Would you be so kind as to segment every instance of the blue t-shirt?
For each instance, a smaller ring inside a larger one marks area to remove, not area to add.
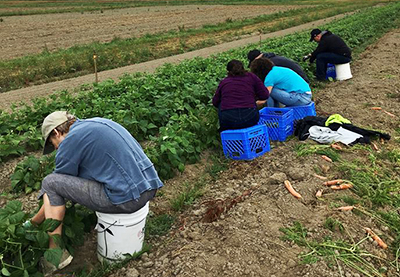
[[[284,67],[274,66],[270,72],[267,75],[264,82],[265,86],[267,87],[271,86],[278,89],[283,90],[287,92],[295,92],[300,93],[311,92],[311,89],[307,82],[296,73],[292,70]]]
[[[71,127],[66,137],[59,145],[56,156],[56,167],[54,172],[64,174],[80,177],[86,179],[93,180],[103,184],[106,193],[108,197],[113,204],[121,204],[139,198],[141,193],[150,190],[157,189],[163,186],[152,163],[143,151],[140,145],[123,126],[110,120],[102,118],[93,118],[84,120],[77,120]]]

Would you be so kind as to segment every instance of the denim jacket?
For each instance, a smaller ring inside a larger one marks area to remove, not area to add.
[[[56,156],[56,166],[55,173],[66,174],[96,181],[103,184],[106,193],[112,203],[118,205],[139,198],[141,194],[146,191],[161,188],[163,184],[158,175],[151,161],[145,154],[140,145],[124,127],[110,120],[101,118],[93,118],[84,120],[77,120],[71,127],[64,140],[60,143]]]

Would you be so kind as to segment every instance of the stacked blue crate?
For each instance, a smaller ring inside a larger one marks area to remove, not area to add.
[[[285,141],[287,137],[293,133],[293,123],[294,113],[291,109],[285,108],[279,108],[265,107],[259,111],[260,115],[260,119],[258,124],[267,126],[269,136],[271,140]]]
[[[265,125],[255,125],[255,126],[243,129],[233,130],[228,130],[221,132],[221,139],[224,153],[226,157],[236,160],[251,160],[257,157],[262,155],[270,150],[269,140],[267,128]]]

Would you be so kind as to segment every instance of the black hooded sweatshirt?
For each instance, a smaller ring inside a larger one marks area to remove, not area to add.
[[[307,83],[311,83],[310,82],[306,74],[301,67],[301,66],[292,60],[282,56],[279,56],[274,53],[263,53],[263,57],[266,58],[270,59],[274,64],[274,65],[291,69],[292,70],[302,77]]]
[[[351,59],[351,51],[350,49],[342,39],[338,36],[334,34],[329,31],[322,31],[322,36],[317,48],[312,52],[310,60],[310,63],[314,61],[319,53],[333,53],[347,57]]]

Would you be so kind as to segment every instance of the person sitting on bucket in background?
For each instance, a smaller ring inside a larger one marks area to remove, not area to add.
[[[253,49],[255,50],[251,50],[248,54],[247,57],[249,61],[248,67],[250,68],[251,62],[256,59],[263,57],[263,58],[267,58],[270,60],[277,66],[288,68],[292,70],[302,77],[307,83],[310,83],[309,79],[305,72],[303,70],[301,66],[292,60],[282,56],[279,56],[274,53],[264,53],[257,49]]]
[[[259,113],[256,105],[262,106],[269,96],[269,92],[257,76],[245,70],[242,62],[237,60],[231,60],[227,65],[228,76],[221,81],[212,100],[213,105],[218,108],[218,112],[220,127],[219,132],[230,129],[240,129],[250,127],[256,125],[259,119]]]
[[[310,42],[314,41],[318,43],[317,47],[312,53],[307,55],[303,57],[303,61],[309,59],[310,64],[316,59],[316,76],[317,80],[323,81],[326,79],[327,63],[336,64],[345,64],[350,62],[352,58],[351,55],[351,50],[346,44],[343,39],[329,31],[322,31],[319,29],[313,29],[310,34],[311,35]]]
[[[279,103],[280,103],[286,106],[300,106],[310,104],[312,96],[310,86],[296,73],[292,70],[284,67],[275,66],[269,59],[264,58],[260,58],[253,61],[250,67],[251,71],[261,79],[270,92],[270,96],[266,104],[270,107],[279,107]]]
[[[64,111],[57,111],[48,115],[44,120],[42,126],[42,135],[45,141],[43,154],[47,154],[57,149],[55,160],[55,171],[44,178],[38,198],[43,198],[43,204],[39,211],[26,225],[31,226],[39,225],[47,218],[63,221],[66,209],[65,204],[66,199],[80,204],[92,210],[108,214],[123,213],[130,214],[139,210],[150,200],[155,197],[156,191],[163,186],[153,165],[142,149],[140,145],[124,127],[117,123],[103,118],[93,118],[81,120]],[[66,266],[71,262],[72,257],[65,249],[58,268],[43,258],[41,262],[43,272],[47,275]],[[49,235],[62,235],[62,224],[61,224]],[[50,237],[49,248],[56,248],[57,246],[54,240]]]

